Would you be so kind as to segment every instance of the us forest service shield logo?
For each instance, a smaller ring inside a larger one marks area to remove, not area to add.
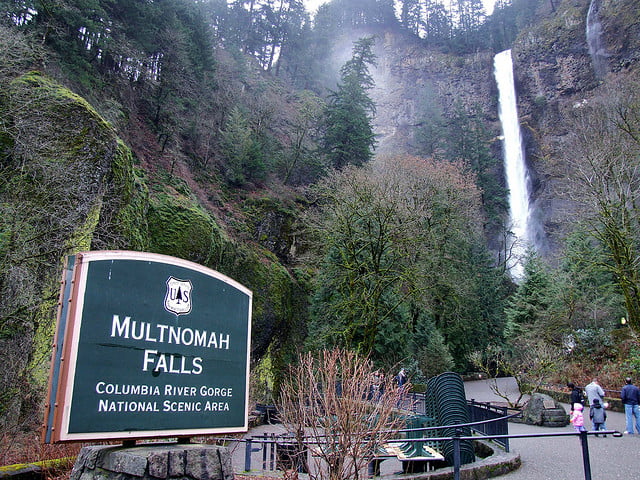
[[[192,288],[192,284],[190,280],[181,280],[171,276],[166,280],[167,289],[164,304],[164,308],[168,311],[177,315],[190,314],[192,307],[191,296]]]

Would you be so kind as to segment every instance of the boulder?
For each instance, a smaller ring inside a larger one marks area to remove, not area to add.
[[[524,423],[535,425],[550,427],[563,427],[567,425],[569,418],[563,406],[548,395],[539,393],[534,393],[531,397],[529,401],[522,410],[522,418]]]

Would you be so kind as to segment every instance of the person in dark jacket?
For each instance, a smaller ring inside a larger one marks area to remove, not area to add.
[[[573,412],[575,403],[578,403],[584,405],[583,395],[581,389],[575,386],[573,382],[567,382],[567,388],[571,389],[570,398],[570,411]]]
[[[607,416],[604,406],[600,402],[599,398],[595,398],[590,406],[589,415],[595,431],[605,430],[605,424]],[[594,435],[598,437],[598,434]],[[606,437],[606,435],[603,436]]]
[[[627,376],[626,382],[621,391],[621,399],[625,409],[626,423],[626,431],[623,433],[631,435],[634,433],[634,417],[635,421],[636,432],[640,435],[640,389],[632,383],[632,379]]]
[[[408,379],[405,368],[401,368],[401,369],[396,377],[396,379],[398,387],[403,387],[407,382]]]

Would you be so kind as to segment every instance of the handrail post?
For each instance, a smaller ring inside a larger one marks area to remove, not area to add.
[[[588,443],[588,436],[586,431],[580,431],[580,438],[582,449],[583,463],[585,476],[585,480],[592,480],[590,464],[589,452]]]
[[[271,443],[270,462],[270,469],[272,470],[276,470],[277,468],[277,460],[276,462],[277,454],[277,442],[275,438],[275,433],[271,433],[271,440],[270,445]]]
[[[248,473],[251,469],[251,459],[252,445],[252,441],[251,437],[246,439],[245,448],[245,464],[244,471]]]
[[[454,480],[460,480],[460,468],[461,464],[460,443],[460,433],[459,429],[456,429],[453,438],[453,449],[454,471]]]
[[[268,437],[268,433],[264,433],[263,437],[262,450],[263,450],[262,455],[262,464],[263,470],[267,470],[267,449],[269,445],[267,442]]]
[[[380,476],[380,461],[374,457],[369,461],[368,466],[368,475],[371,479],[372,478],[376,476]]]

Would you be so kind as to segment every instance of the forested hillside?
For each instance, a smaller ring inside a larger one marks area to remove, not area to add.
[[[0,349],[5,366],[0,375],[0,426],[7,432],[34,429],[40,424],[64,257],[84,250],[123,249],[161,253],[197,262],[232,277],[253,291],[252,376],[254,400],[273,401],[284,368],[300,352],[339,345],[370,355],[378,367],[394,369],[402,364],[417,382],[448,369],[463,372],[499,364],[502,373],[525,372],[554,381],[582,381],[598,371],[612,389],[627,374],[640,373],[640,302],[638,180],[640,133],[640,87],[636,81],[639,44],[640,7],[632,0],[596,0],[601,42],[597,70],[585,35],[589,0],[500,0],[489,17],[478,0],[331,0],[311,17],[300,0],[241,0],[0,0]],[[493,56],[512,48],[522,131],[534,181],[531,201],[545,238],[528,250],[523,277],[514,279],[507,266],[512,249]]]

